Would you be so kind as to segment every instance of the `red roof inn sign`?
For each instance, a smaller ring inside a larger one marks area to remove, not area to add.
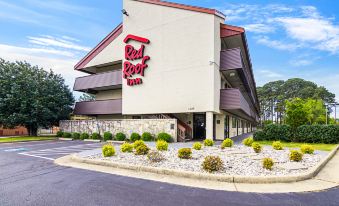
[[[143,77],[145,69],[149,66],[145,63],[151,58],[148,56],[144,56],[144,52],[145,46],[144,44],[149,44],[149,40],[145,38],[128,34],[124,40],[127,45],[125,47],[125,60],[123,64],[123,76],[127,81],[127,85],[132,86],[140,84],[142,84],[142,79],[140,78],[133,78],[133,75],[138,74]],[[130,40],[132,40],[143,43],[139,49],[135,49],[132,45],[127,44]],[[141,62],[136,64],[134,64],[130,61],[140,60],[141,58]]]

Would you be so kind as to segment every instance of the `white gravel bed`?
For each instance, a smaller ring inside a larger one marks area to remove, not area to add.
[[[315,151],[315,154],[304,154],[302,162],[291,162],[289,159],[289,151],[288,147],[283,150],[274,150],[268,146],[263,147],[262,152],[258,154],[254,152],[252,148],[240,145],[236,145],[231,148],[221,149],[220,146],[207,147],[203,147],[202,150],[196,150],[192,149],[192,159],[181,159],[177,157],[177,149],[171,148],[167,151],[161,152],[166,160],[156,163],[154,163],[148,160],[146,155],[136,155],[133,153],[121,153],[119,145],[115,145],[116,153],[114,157],[103,157],[99,150],[94,154],[88,156],[85,158],[94,159],[101,159],[101,160],[138,165],[151,166],[155,167],[173,169],[206,173],[201,166],[205,156],[212,155],[220,156],[224,163],[224,169],[215,173],[220,174],[250,176],[281,176],[302,173],[321,162],[319,161],[328,153]],[[262,167],[262,158],[268,157],[273,159],[275,163],[272,170],[267,170]],[[151,146],[152,151],[156,149]]]

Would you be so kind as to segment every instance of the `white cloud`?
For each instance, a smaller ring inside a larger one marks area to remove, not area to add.
[[[255,24],[248,24],[243,26],[246,30],[247,31],[255,33],[269,33],[274,32],[275,28],[269,25],[261,24],[262,23],[259,23]]]
[[[297,66],[295,67],[301,66],[305,66],[310,65],[314,62],[312,60],[306,59],[294,59],[296,60],[291,60],[290,63],[292,66]]]
[[[35,37],[28,37],[30,43],[31,43],[43,46],[51,46],[58,47],[66,49],[71,49],[81,51],[90,51],[90,48],[79,45],[72,42],[63,38],[58,38],[46,35],[45,36]]]
[[[284,42],[276,40],[271,40],[269,37],[265,36],[257,36],[259,37],[255,37],[257,41],[257,43],[273,48],[280,50],[285,50],[292,51],[300,47],[301,46],[296,44],[285,42]]]
[[[268,78],[278,78],[283,77],[283,75],[274,71],[270,70],[262,69],[263,70],[259,70],[260,75]]]

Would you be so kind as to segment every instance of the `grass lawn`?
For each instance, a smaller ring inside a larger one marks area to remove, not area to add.
[[[304,144],[312,145],[313,146],[315,150],[330,151],[335,148],[336,144],[332,144],[314,143],[305,143],[287,142],[281,142],[283,146],[283,147],[294,148],[300,148],[301,145]],[[274,141],[255,141],[258,142],[259,144],[266,145],[272,145],[272,142]]]
[[[0,138],[0,143],[9,143],[13,142],[30,141],[36,141],[53,140],[57,138],[55,137],[49,137],[45,136],[35,137],[31,136],[33,137],[25,136],[27,137],[10,137]]]

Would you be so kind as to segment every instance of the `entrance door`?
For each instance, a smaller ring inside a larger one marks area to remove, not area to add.
[[[194,139],[205,139],[206,137],[206,128],[205,130],[206,122],[206,118],[205,114],[194,114],[193,117],[193,127]]]

